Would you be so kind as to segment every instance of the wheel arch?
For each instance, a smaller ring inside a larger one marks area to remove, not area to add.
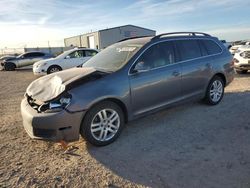
[[[223,81],[224,83],[224,88],[226,86],[227,82],[226,78],[224,74],[220,72],[219,72],[215,74],[214,75],[210,80],[210,81],[216,76],[220,77]]]
[[[109,98],[102,99],[98,101],[97,101],[90,106],[89,109],[93,108],[93,106],[94,106],[105,101],[109,101],[114,103],[118,105],[122,110],[124,114],[125,122],[126,124],[128,121],[128,110],[126,106],[122,101],[118,99],[113,97],[109,97]],[[84,120],[85,116],[85,114],[83,118]]]
[[[19,67],[17,65],[17,64],[11,61],[8,61],[4,63],[4,68],[7,64],[11,64],[14,65],[15,68]]]
[[[48,72],[51,67],[59,67],[60,70],[63,70],[61,66],[57,64],[53,64],[49,66],[48,67],[46,71],[48,75]]]

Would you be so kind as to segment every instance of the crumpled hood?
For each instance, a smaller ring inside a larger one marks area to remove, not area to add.
[[[69,85],[70,86],[73,82],[75,82],[97,71],[93,68],[73,68],[63,71],[62,71],[45,76],[33,81],[28,87],[26,91],[26,94],[31,97],[35,100],[39,102],[46,102],[51,100],[55,98],[65,91]]]

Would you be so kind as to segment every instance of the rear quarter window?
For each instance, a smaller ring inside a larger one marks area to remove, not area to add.
[[[221,53],[222,51],[221,47],[215,42],[211,40],[201,40],[202,46],[203,44],[206,49],[208,53],[208,55],[212,55]]]

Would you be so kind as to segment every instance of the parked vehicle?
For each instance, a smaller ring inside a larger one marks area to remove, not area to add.
[[[246,45],[250,45],[250,42],[246,41],[241,41],[239,42],[238,42],[232,45],[230,49],[229,50],[232,55],[233,55],[237,52],[239,48]]]
[[[9,59],[17,57],[13,55],[5,55],[0,57],[0,61],[8,60]]]
[[[4,60],[1,64],[7,72],[8,71],[12,71],[16,69],[17,68],[33,65],[36,62],[43,59],[47,59],[53,57],[53,55],[37,51],[33,51],[35,52],[30,52],[24,53],[16,57],[10,58],[6,60]]]
[[[73,49],[66,51],[58,56],[54,58],[43,60],[36,62],[33,66],[33,73],[36,75],[43,75],[52,73],[67,69],[74,67],[80,66],[92,57],[98,53],[98,51],[94,49],[80,48],[77,48]]]
[[[6,60],[15,58],[17,56],[9,55],[3,55],[5,56],[1,56],[0,59],[0,66],[1,64],[0,68],[2,71],[4,67],[3,64],[4,66],[4,61],[6,61]]]
[[[21,110],[24,127],[29,135],[33,138],[57,141],[74,141],[79,139],[79,133],[92,144],[97,146],[101,146],[109,144],[115,140],[120,134],[125,123],[131,120],[170,106],[178,102],[193,99],[203,99],[207,104],[216,105],[222,100],[224,92],[224,87],[230,83],[234,77],[233,59],[231,54],[218,39],[207,34],[194,32],[181,32],[177,33],[168,33],[150,37],[136,38],[119,42],[108,47],[89,60],[80,68],[74,68],[42,77],[34,81],[28,86],[25,96],[21,104]]]
[[[250,69],[250,45],[246,45],[248,46],[243,46],[239,48],[237,52],[235,53],[234,58],[234,65],[235,69],[238,74],[243,74],[247,73]]]

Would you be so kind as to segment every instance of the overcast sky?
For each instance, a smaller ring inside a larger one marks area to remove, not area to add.
[[[125,0],[57,0],[0,0],[0,48],[7,47],[25,47],[48,46],[48,40],[51,46],[63,46],[63,38],[81,34],[92,31],[128,24],[132,24],[151,29],[156,30],[158,34],[163,32],[182,31],[200,31],[209,33],[228,40],[250,39],[250,0],[168,0],[162,1],[158,0],[143,0],[139,1]]]

